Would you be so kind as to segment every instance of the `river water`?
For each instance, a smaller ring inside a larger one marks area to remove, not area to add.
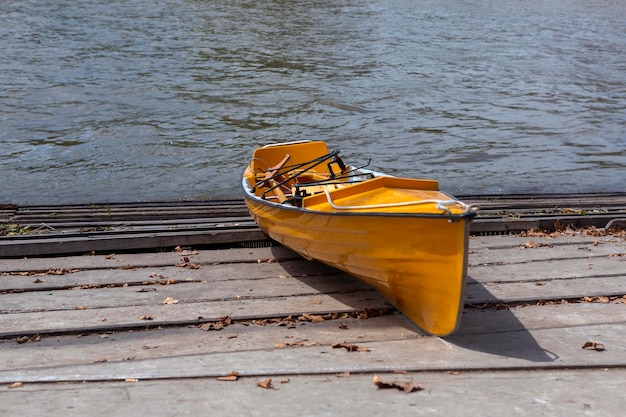
[[[27,204],[119,202],[240,197],[239,178],[254,147],[276,141],[322,139],[342,151],[345,160],[358,164],[372,160],[370,168],[398,175],[439,179],[442,190],[463,194],[626,191],[626,2],[622,0],[137,0],[0,0],[0,202]]]

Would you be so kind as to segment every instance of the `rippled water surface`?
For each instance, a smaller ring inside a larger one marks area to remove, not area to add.
[[[394,174],[438,178],[442,188],[455,194],[626,191],[626,2],[619,0],[265,0],[70,0],[0,1],[0,202],[28,204],[240,197],[239,178],[254,147],[279,140],[322,139],[342,151],[346,160],[361,164],[372,158],[371,167]]]

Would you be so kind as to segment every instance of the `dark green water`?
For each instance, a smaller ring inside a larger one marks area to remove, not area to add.
[[[455,194],[626,191],[626,2],[618,0],[471,0],[283,0],[279,1],[203,0],[62,0],[0,1],[0,201],[28,204],[240,197],[239,177],[254,147],[282,140],[321,139],[342,150],[345,159],[358,164],[372,158],[371,167],[392,174],[439,179],[442,188]]]

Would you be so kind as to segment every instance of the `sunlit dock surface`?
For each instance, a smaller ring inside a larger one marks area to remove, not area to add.
[[[600,217],[613,212],[609,227],[568,228],[567,217],[596,218],[573,204],[550,213],[543,207],[509,208],[488,220],[491,201],[484,200],[485,216],[475,222],[475,232],[471,240],[465,310],[459,331],[443,339],[422,334],[403,316],[395,311],[379,294],[355,278],[315,262],[308,262],[289,250],[266,241],[234,201],[214,211],[206,222],[197,222],[200,204],[182,204],[168,215],[154,216],[154,209],[134,207],[134,215],[122,215],[118,206],[100,207],[89,225],[84,210],[71,219],[68,208],[44,215],[30,223],[10,218],[18,233],[1,237],[4,253],[0,261],[0,414],[11,417],[28,413],[53,416],[149,413],[156,416],[180,414],[299,415],[521,415],[620,415],[626,398],[626,235],[619,225],[624,216],[617,208],[597,210]],[[496,216],[501,223],[551,217],[552,230],[496,231]],[[47,253],[11,256],[26,239],[34,239],[31,247],[48,248]],[[63,238],[83,243],[82,250],[59,250]],[[37,224],[49,227],[37,235],[32,232]],[[531,216],[522,210],[546,211]],[[480,223],[493,225],[480,233]],[[150,235],[160,240],[149,246]],[[196,244],[184,236],[196,236]]]

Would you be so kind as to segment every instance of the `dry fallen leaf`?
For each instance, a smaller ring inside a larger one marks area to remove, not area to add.
[[[351,373],[348,371],[343,371],[345,372],[337,373],[336,375],[337,377],[342,378],[347,378],[351,376]]]
[[[272,383],[272,379],[270,378],[264,379],[266,380],[256,382],[256,385],[262,388],[267,389],[272,389],[276,390],[278,389],[274,387]]]
[[[521,247],[524,248],[529,248],[548,247],[552,247],[553,245],[545,243],[540,243],[533,241],[529,240]]]
[[[220,321],[218,322],[208,322],[198,326],[201,330],[208,331],[212,330],[219,331],[223,329],[225,327],[229,326],[232,322],[231,318],[228,316],[219,316]]]
[[[374,384],[380,389],[389,389],[394,388],[403,391],[407,393],[419,391],[424,389],[419,384],[412,380],[410,381],[400,381],[396,380],[389,383],[385,382],[376,374],[373,379]]]
[[[270,259],[257,259],[257,263],[276,263],[277,261],[277,260],[273,258],[268,258]]]
[[[582,349],[600,351],[604,351],[606,350],[605,346],[601,343],[597,342],[585,342],[583,346],[582,345]]]
[[[181,267],[191,269],[200,269],[200,265],[192,263],[184,262],[180,263],[175,264],[176,267]]]
[[[163,304],[169,304],[167,305],[177,304],[179,301],[171,297],[167,297],[162,303]]]
[[[23,336],[16,339],[16,341],[19,345],[20,344],[31,342],[37,342],[41,341],[41,338],[39,334],[36,334],[32,336]]]
[[[293,346],[312,346],[316,345],[316,343],[308,340],[306,339],[302,339],[304,340],[289,342],[284,342],[278,343],[274,345],[274,348],[283,348]]]
[[[62,275],[69,274],[79,271],[76,269],[70,269],[58,268],[60,269],[49,270],[44,274],[47,275]]]
[[[201,330],[208,331],[212,330],[219,331],[223,329],[225,327],[220,323],[209,322],[198,326]]]
[[[239,375],[239,373],[235,371],[233,371],[228,374],[228,375],[216,377],[220,381],[235,381],[238,379]]]
[[[107,255],[106,254],[105,259],[111,259],[115,257],[115,253],[112,253]]]
[[[343,343],[334,343],[332,344],[332,348],[344,348],[348,351],[351,352],[365,352],[369,351],[369,348],[362,346],[355,345]]]
[[[298,318],[303,321],[308,321],[313,323],[317,323],[325,321],[325,320],[322,316],[318,315],[304,314]]]
[[[140,316],[139,319],[142,320],[154,320],[154,317],[151,315],[143,315],[145,316]]]
[[[23,385],[23,383],[21,382],[15,382],[11,384],[7,387],[11,389],[22,387]]]
[[[363,311],[359,312],[357,315],[358,318],[363,320],[368,319],[373,317],[377,317],[386,315],[391,314],[396,311],[395,310],[395,309],[388,307],[389,308],[375,309],[366,307]]]

